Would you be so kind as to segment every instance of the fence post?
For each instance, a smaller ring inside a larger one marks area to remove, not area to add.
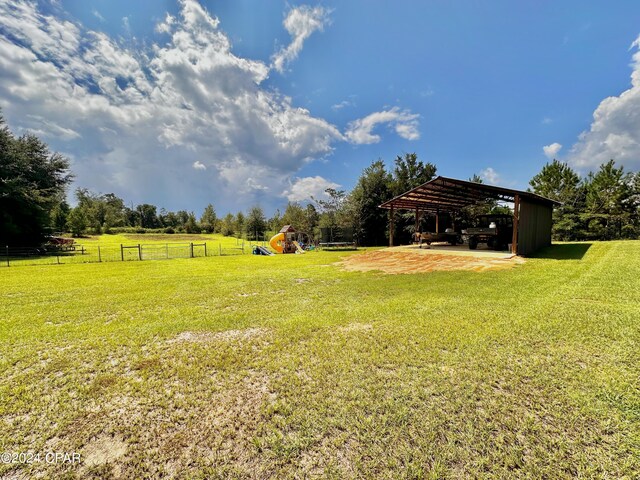
[[[204,256],[207,257],[207,244],[205,241],[204,246]]]
[[[84,247],[82,244],[81,249],[81,255],[84,255],[85,253]]]
[[[10,265],[9,252],[9,247],[7,244],[6,249],[6,259],[7,267],[11,266]]]
[[[219,242],[219,255],[222,256],[221,242],[220,244]]]
[[[139,260],[141,261],[142,259],[141,244],[138,244]]]
[[[190,244],[190,258],[194,258],[193,243],[192,241]]]
[[[101,250],[99,244],[97,248],[98,250],[98,261],[101,262],[102,262],[101,257]]]
[[[168,260],[169,256],[169,250],[168,243],[165,244],[166,253],[166,257]]]
[[[123,244],[119,245],[121,246],[121,260],[124,261],[124,253],[123,253],[124,251]]]
[[[60,263],[59,254],[60,253],[56,252],[57,264],[59,265]]]

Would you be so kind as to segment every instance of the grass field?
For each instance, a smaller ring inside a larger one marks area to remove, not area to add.
[[[238,238],[216,234],[148,234],[120,234],[96,235],[76,238],[73,251],[56,252],[52,251],[45,255],[39,255],[33,254],[33,248],[10,250],[9,261],[7,266],[7,253],[0,247],[0,267],[15,266],[105,262],[124,261],[150,260],[246,254],[250,254],[252,244],[267,245],[267,241],[252,242]],[[128,247],[121,251],[121,245]],[[141,254],[136,247],[141,246]]]
[[[629,478],[640,478],[640,241],[554,246],[513,269],[490,272],[438,272],[410,275],[347,272],[332,264],[352,252],[324,252],[273,257],[235,256],[177,260],[10,268],[0,271],[1,318],[0,331],[0,452],[79,452],[80,464],[0,464],[0,474],[10,478],[158,478]]]

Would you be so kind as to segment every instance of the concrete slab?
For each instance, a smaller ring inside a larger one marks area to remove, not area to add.
[[[515,255],[507,251],[495,251],[487,248],[483,245],[479,245],[477,250],[470,250],[468,245],[458,245],[454,246],[441,244],[432,244],[431,246],[423,245],[421,249],[418,245],[412,245],[389,247],[381,251],[398,252],[407,252],[426,255],[440,255],[467,256],[479,258],[511,259]]]

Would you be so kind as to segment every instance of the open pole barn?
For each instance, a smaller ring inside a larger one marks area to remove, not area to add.
[[[438,176],[430,181],[399,195],[379,206],[390,211],[389,234],[389,246],[393,246],[394,234],[394,211],[407,210],[415,212],[416,229],[423,214],[436,215],[436,234],[438,230],[438,216],[442,214],[457,215],[463,208],[478,205],[482,205],[492,201],[513,203],[513,236],[511,244],[511,253],[519,255],[528,255],[543,247],[551,245],[552,217],[553,207],[560,203],[533,193]]]

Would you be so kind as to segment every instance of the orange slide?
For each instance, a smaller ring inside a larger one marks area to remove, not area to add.
[[[271,238],[269,242],[271,248],[278,253],[283,253],[283,245],[285,238],[285,234],[283,233],[278,233]]]

